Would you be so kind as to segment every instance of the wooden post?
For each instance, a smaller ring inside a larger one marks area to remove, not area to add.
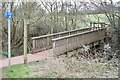
[[[2,23],[0,23],[0,53],[2,53]],[[0,12],[0,16],[2,19],[2,14]],[[2,6],[2,3],[0,3],[0,6]]]
[[[2,53],[2,32],[1,27],[2,29],[1,22],[0,25],[0,54]],[[0,69],[0,80],[2,80],[2,69]],[[2,61],[1,60],[0,65],[2,65]],[[2,57],[2,56],[1,54],[0,57]]]
[[[33,51],[32,52],[34,53],[36,45],[35,42],[37,40],[33,39]]]
[[[93,23],[93,30],[95,30],[95,23]]]
[[[90,27],[92,27],[92,22],[90,22]]]
[[[47,40],[47,49],[51,48],[50,47],[49,41],[50,43],[50,37],[48,35]]]
[[[52,40],[53,42],[52,54],[52,56],[55,56],[55,41]]]
[[[2,53],[2,30],[0,25],[0,53]]]
[[[103,25],[102,24],[101,22],[100,24],[100,29],[101,29]]]
[[[0,53],[2,53],[2,23],[0,23]],[[2,80],[3,75],[2,77],[2,71],[3,69],[1,67],[0,72],[0,80]],[[0,15],[1,21],[2,19],[2,9]],[[2,7],[2,3],[0,3],[0,7]],[[0,61],[0,65],[2,65],[2,61]],[[1,58],[3,56],[1,55],[0,55]]]
[[[25,19],[24,20],[24,63],[27,63],[27,23]]]

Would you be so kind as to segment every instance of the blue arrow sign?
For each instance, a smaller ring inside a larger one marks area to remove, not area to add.
[[[6,16],[7,19],[12,19],[13,17],[13,13],[11,12],[6,12],[5,16]]]

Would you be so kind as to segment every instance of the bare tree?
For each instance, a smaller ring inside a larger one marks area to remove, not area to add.
[[[107,2],[100,1],[99,4],[100,4],[98,7],[98,3],[93,2],[90,0],[92,4],[98,8],[107,18],[110,24],[111,31],[111,35],[113,42],[112,46],[114,47],[112,48],[114,52],[115,51],[116,51],[120,49],[119,43],[120,45],[119,41],[120,37],[119,34],[120,30],[118,24],[119,26],[119,22],[120,16],[119,14],[120,10],[119,12],[119,7],[115,7],[113,0],[109,0],[109,3]],[[118,10],[116,13],[116,9],[118,8]]]
[[[41,7],[40,4],[34,3],[28,3],[30,4],[26,3],[20,3],[16,4],[13,2],[11,2],[11,10],[14,15],[14,16],[11,22],[11,48],[13,52],[18,53],[20,53],[16,51],[19,51],[21,49],[22,51],[23,47],[23,35],[24,37],[23,30],[24,32],[23,28],[24,24],[24,20],[25,18],[30,20],[30,23],[28,29],[31,29],[32,28],[32,24],[33,25],[41,19],[43,15],[41,14],[44,14],[42,10],[41,11]],[[7,34],[8,36],[7,28],[7,24],[6,26],[7,20],[4,15],[6,11],[7,8],[5,7],[7,3],[3,3],[2,8],[2,17],[3,33],[3,50],[6,51],[7,51],[7,47],[6,49],[7,43]],[[21,54],[24,52],[20,52]]]

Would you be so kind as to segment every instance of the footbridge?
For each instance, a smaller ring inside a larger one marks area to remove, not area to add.
[[[32,37],[33,45],[32,53],[35,53],[51,49],[52,51],[52,55],[55,56],[63,54],[66,52],[76,49],[82,46],[83,45],[84,45],[96,42],[97,41],[103,40],[106,36],[106,24],[104,23],[96,23],[91,22],[90,25],[90,27],[77,29],[74,30],[61,32],[52,34],[45,35],[36,37]]]

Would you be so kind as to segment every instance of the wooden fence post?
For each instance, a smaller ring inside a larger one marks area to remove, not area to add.
[[[55,48],[55,41],[52,40],[53,42],[52,54],[52,56],[55,56],[55,50],[54,52]]]
[[[2,24],[0,22],[0,53],[2,53]]]
[[[27,23],[25,19],[24,20],[24,63],[27,63]]]
[[[32,51],[34,54],[35,47],[36,43],[35,45],[35,39],[33,39],[33,51]]]
[[[90,22],[90,27],[92,27],[92,22]]]

